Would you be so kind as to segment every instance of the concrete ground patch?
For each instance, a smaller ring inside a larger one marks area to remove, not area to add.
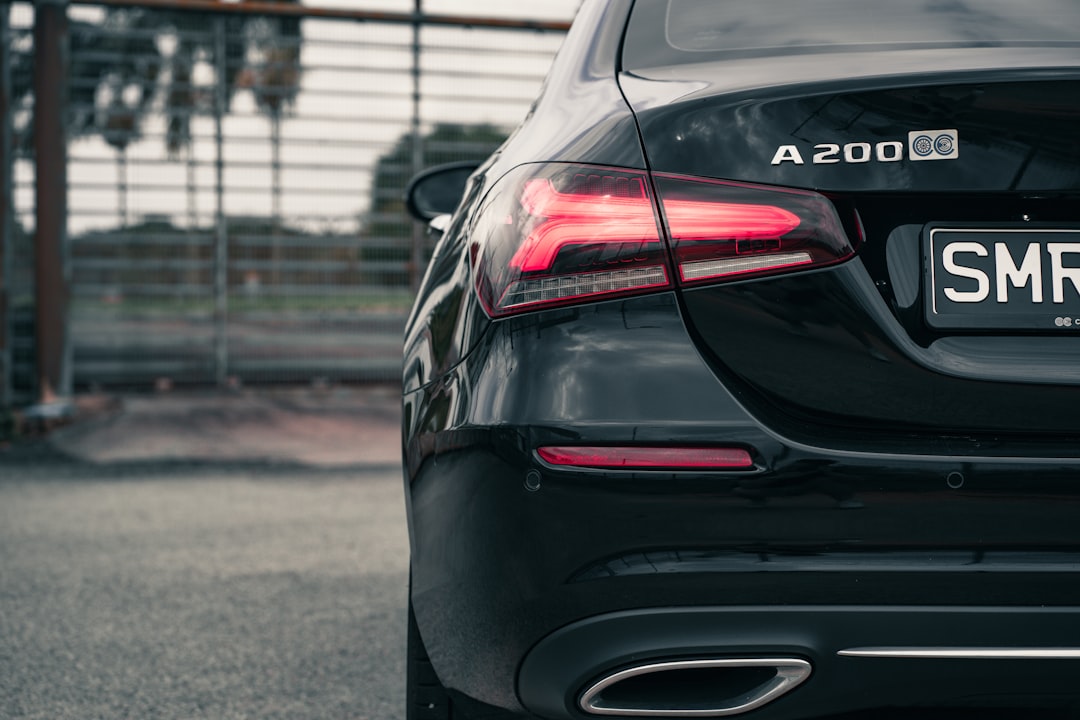
[[[321,467],[388,466],[400,464],[400,389],[390,384],[352,387],[269,389],[229,391],[181,391],[116,396],[113,403],[97,403],[97,409],[70,425],[52,431],[45,442],[75,460],[95,464],[179,460],[184,461],[286,463]]]

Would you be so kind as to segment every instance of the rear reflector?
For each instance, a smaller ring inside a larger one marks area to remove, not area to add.
[[[537,453],[546,462],[553,465],[605,469],[748,469],[753,468],[752,458],[746,450],[738,448],[633,447],[577,446],[538,447]]]

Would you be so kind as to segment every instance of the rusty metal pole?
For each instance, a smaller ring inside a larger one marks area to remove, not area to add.
[[[423,15],[423,0],[414,0],[414,20],[412,28],[412,110],[410,130],[412,152],[411,157],[411,172],[414,176],[424,168],[424,153],[421,131],[421,26]],[[411,248],[409,268],[409,280],[410,288],[414,293],[418,291],[424,270],[423,247],[427,230],[414,220],[410,224],[411,230]]]
[[[12,363],[10,303],[13,242],[13,181],[14,159],[12,143],[11,80],[9,22],[10,4],[4,3],[0,8],[0,409],[12,403]]]
[[[67,322],[69,291],[65,254],[67,238],[67,168],[65,118],[66,114],[68,25],[66,0],[36,0],[34,32],[34,113],[33,122],[36,174],[35,210],[36,215],[35,263],[36,341],[38,388],[38,399],[42,405],[54,404],[71,393],[68,357]]]

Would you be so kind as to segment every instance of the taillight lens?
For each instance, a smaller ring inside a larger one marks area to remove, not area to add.
[[[561,164],[523,165],[504,176],[486,197],[472,230],[474,271],[477,291],[489,315],[499,317],[527,311],[672,288],[675,281],[688,285],[773,274],[837,263],[854,253],[831,202],[817,193],[658,174],[654,178],[659,198],[655,198],[645,171]],[[676,267],[673,275],[657,212],[661,206]]]
[[[648,181],[644,172],[570,165],[529,165],[510,172],[490,192],[473,228],[475,274],[478,292],[489,314],[496,317],[548,306],[572,304],[594,298],[633,294],[671,287],[666,253],[660,234]]]
[[[853,250],[832,203],[822,195],[813,192],[680,177],[658,174],[654,178],[666,219],[680,284],[690,284],[747,278],[833,264],[851,257]]]

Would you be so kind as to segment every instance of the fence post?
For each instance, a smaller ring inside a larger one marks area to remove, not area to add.
[[[68,21],[66,0],[37,0],[35,7],[34,40],[34,115],[33,120],[36,170],[35,211],[36,215],[35,272],[36,335],[38,398],[42,404],[54,403],[71,394],[71,385],[67,323],[69,291],[66,260],[67,230],[66,114]]]
[[[12,254],[14,250],[13,223],[13,183],[14,157],[12,143],[12,126],[10,49],[9,22],[10,4],[5,2],[0,7],[0,408],[12,404],[12,330],[10,314]]]
[[[414,0],[414,21],[412,27],[412,108],[410,124],[411,148],[411,174],[415,175],[424,168],[424,151],[421,133],[421,111],[420,107],[421,93],[421,27],[423,15],[423,0]],[[414,293],[418,291],[424,268],[423,249],[426,231],[419,222],[411,221],[411,250],[409,268],[409,280],[410,288]]]
[[[215,227],[213,296],[214,300],[214,361],[215,381],[220,388],[227,384],[228,372],[228,340],[227,336],[228,304],[228,233],[224,202],[223,120],[227,101],[228,83],[228,70],[226,52],[225,19],[220,15],[215,18],[214,30],[215,36],[215,65],[216,83],[214,100],[215,134]]]

